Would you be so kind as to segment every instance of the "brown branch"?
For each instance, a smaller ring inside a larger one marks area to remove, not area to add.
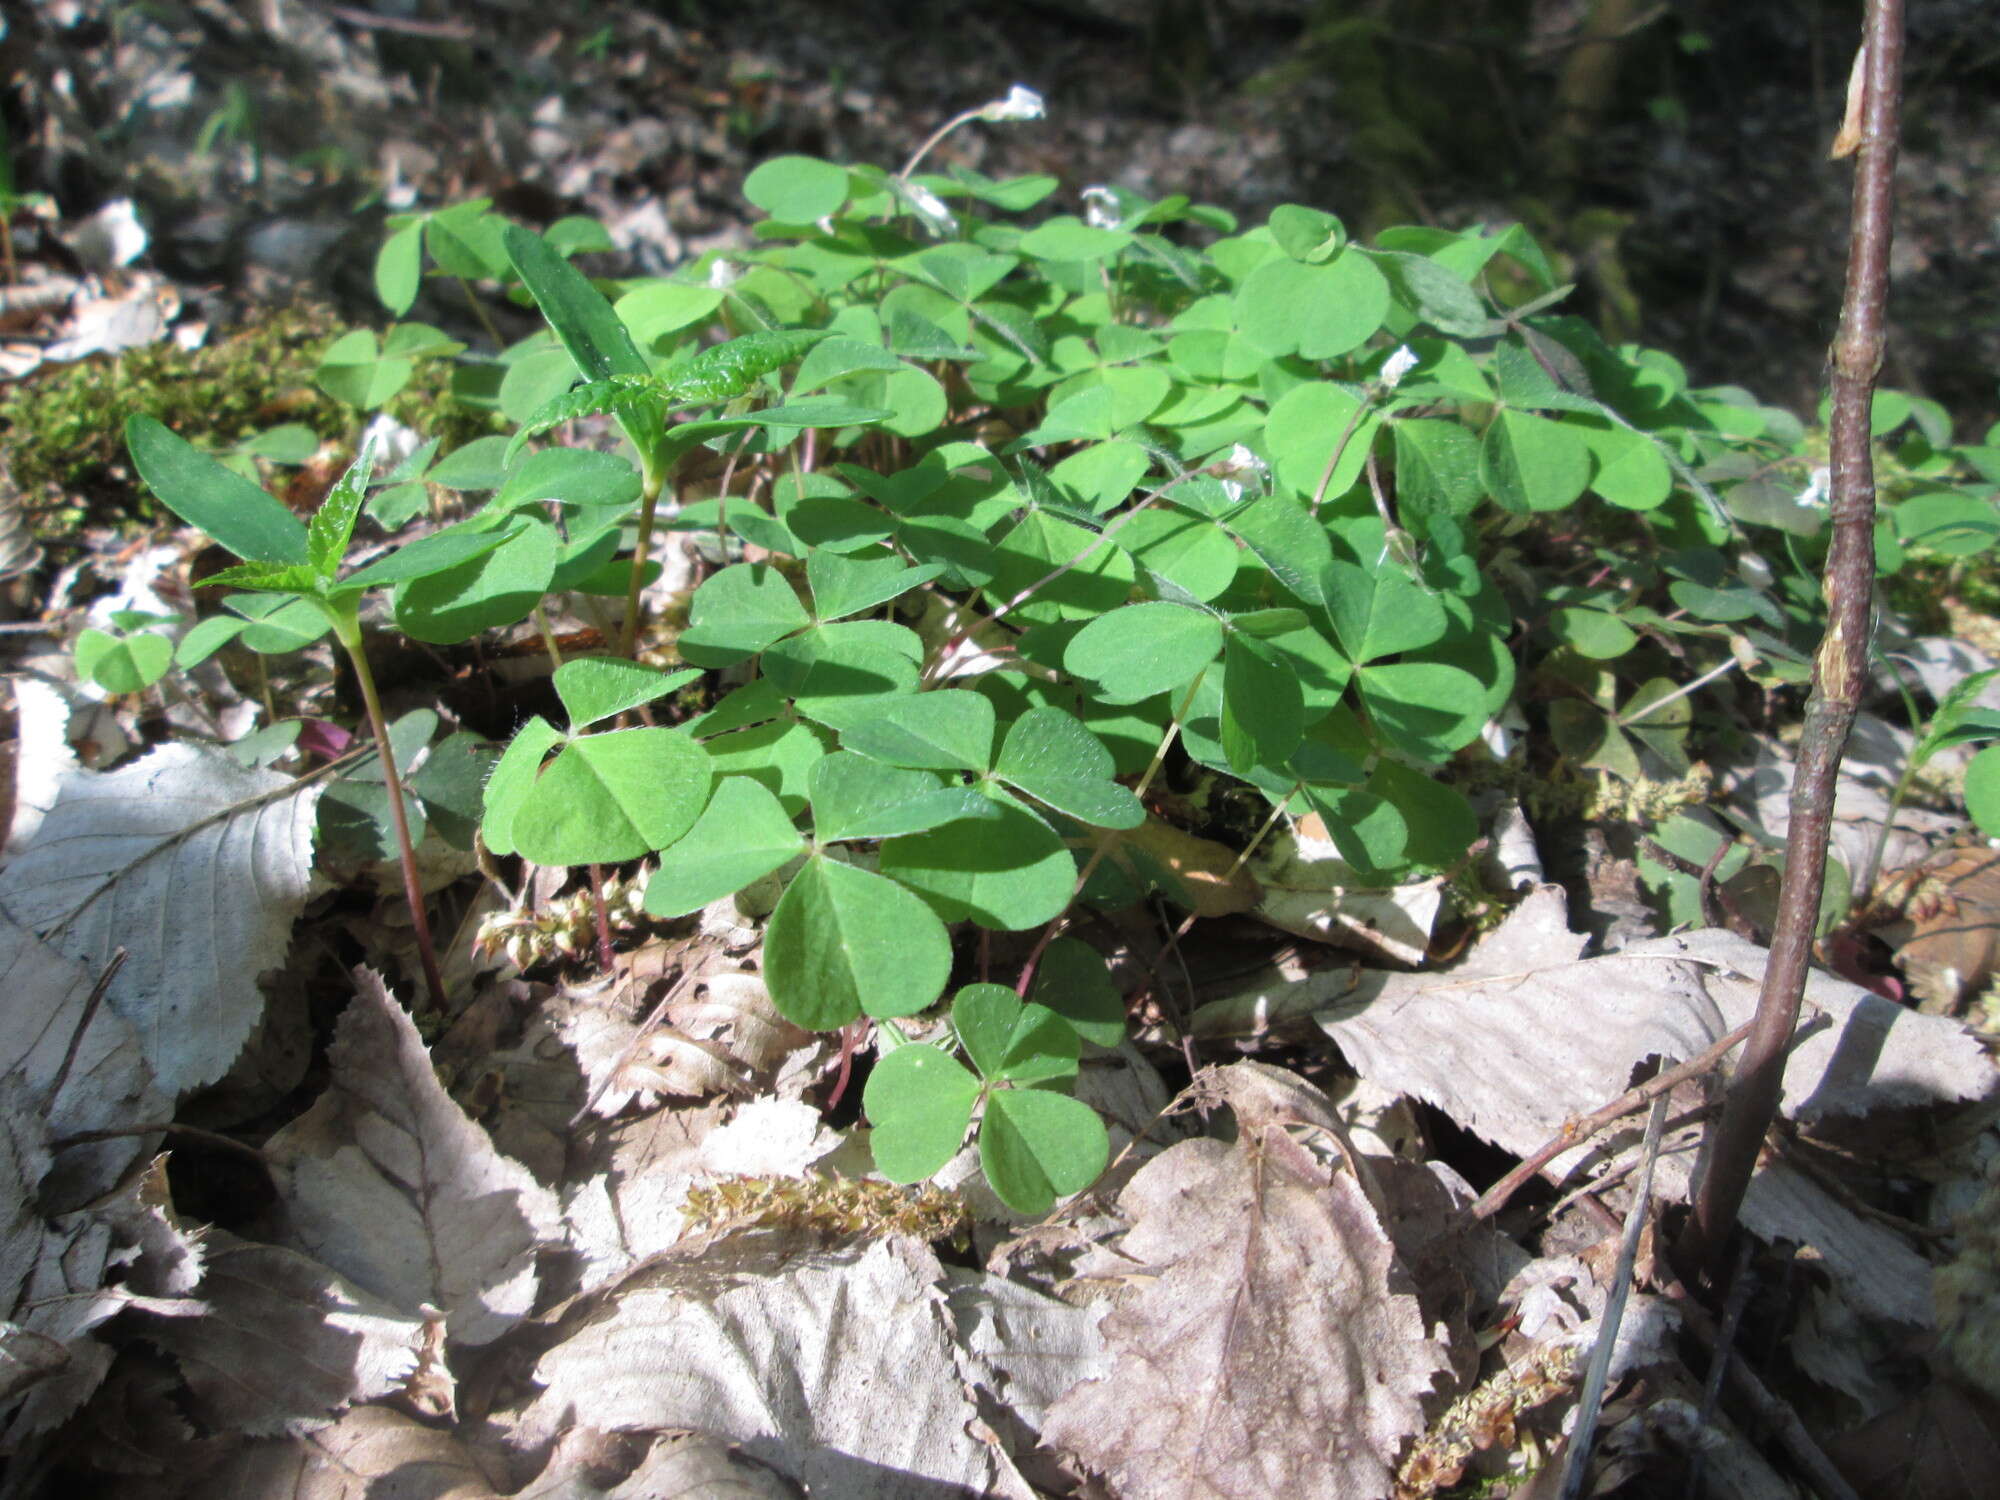
[[[1869,0],[1864,22],[1865,84],[1861,143],[1853,197],[1848,270],[1839,329],[1831,351],[1831,541],[1824,573],[1828,623],[1816,660],[1791,793],[1788,847],[1769,959],[1744,1056],[1729,1086],[1679,1256],[1689,1272],[1718,1274],[1761,1144],[1779,1105],[1786,1043],[1796,1025],[1819,912],[1836,779],[1842,753],[1866,682],[1871,621],[1875,500],[1870,428],[1872,389],[1882,360],[1900,100],[1903,29],[1901,0]]]
[[[1500,1211],[1518,1190],[1556,1156],[1588,1140],[1614,1122],[1645,1107],[1651,1099],[1717,1066],[1727,1054],[1746,1039],[1755,1023],[1753,1019],[1726,1034],[1696,1057],[1661,1073],[1586,1116],[1566,1121],[1560,1132],[1485,1192],[1469,1209],[1473,1218],[1487,1218]]]

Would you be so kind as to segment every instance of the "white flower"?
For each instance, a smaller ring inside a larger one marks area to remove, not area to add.
[[[947,235],[955,233],[959,223],[942,201],[928,188],[913,182],[905,182],[901,188],[908,202],[936,234]]]
[[[1796,498],[1796,504],[1803,508],[1821,508],[1828,504],[1830,496],[1830,468],[1821,466],[1812,470],[1807,488]]]
[[[707,285],[710,289],[723,290],[731,286],[742,275],[742,271],[727,259],[719,257],[709,265],[707,276]]]
[[[1219,479],[1224,491],[1232,502],[1240,500],[1246,487],[1241,476],[1247,476],[1254,480],[1260,488],[1269,471],[1268,465],[1252,450],[1239,442],[1221,459],[1211,466],[1209,471]]]
[[[1014,84],[1004,98],[987,104],[980,109],[978,118],[990,122],[1019,121],[1042,118],[1045,112],[1043,98],[1039,93],[1020,84]]]
[[[1379,377],[1386,390],[1394,391],[1401,381],[1419,362],[1415,353],[1406,345],[1400,345],[1384,363]]]
[[[1084,188],[1081,195],[1085,205],[1085,220],[1090,227],[1100,229],[1117,229],[1122,219],[1116,194],[1109,188],[1099,184]]]

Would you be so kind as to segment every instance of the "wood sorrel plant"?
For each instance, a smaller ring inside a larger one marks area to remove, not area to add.
[[[984,1170],[1001,1198],[1027,1214],[1093,1180],[1107,1156],[1102,1123],[1064,1092],[1084,1047],[1118,1044],[1123,1008],[1095,951],[1055,933],[1076,907],[1190,893],[1130,835],[1170,753],[1285,816],[1318,815],[1360,884],[1387,884],[1460,864],[1480,825],[1447,773],[1495,718],[1519,708],[1547,728],[1559,770],[1638,782],[1685,774],[1696,701],[1742,671],[1769,688],[1802,682],[1819,626],[1824,514],[1809,505],[1822,437],[1736,387],[1697,390],[1666,354],[1608,344],[1560,305],[1557,269],[1520,226],[1389,230],[1364,247],[1330,213],[1288,204],[1247,230],[1222,210],[1092,188],[1085,215],[1038,215],[1054,179],[917,172],[922,153],[900,172],[783,156],[749,175],[758,246],[608,290],[518,225],[493,237],[549,328],[502,353],[485,398],[517,431],[444,457],[458,488],[491,496],[463,519],[343,579],[336,565],[370,474],[357,464],[310,530],[154,425],[130,430],[139,469],[172,508],[252,563],[215,581],[294,596],[325,616],[357,660],[361,592],[383,584],[396,628],[441,643],[519,624],[553,594],[624,596],[626,647],[652,640],[638,608],[655,526],[709,533],[725,562],[693,592],[675,673],[606,658],[564,663],[555,680],[568,728],[534,718],[517,733],[483,791],[485,844],[548,865],[656,860],[646,909],[675,918],[761,882],[782,883],[766,932],[763,970],[778,1009],[815,1030],[873,1021],[883,1055],[864,1090],[881,1168],[895,1181],[927,1177],[958,1149],[976,1116]],[[1989,443],[1960,448],[1934,405],[1887,393],[1875,432],[1904,482],[1889,513],[1892,549],[1973,552],[1993,541]],[[950,1001],[949,1035],[971,1065],[896,1024],[940,1005],[954,968],[955,929],[1041,934],[1014,985],[969,984]],[[617,419],[633,458],[537,441],[600,413]],[[609,726],[699,678],[710,708],[675,725]],[[661,502],[715,453],[734,482]],[[406,307],[419,230],[398,227],[396,299]]]

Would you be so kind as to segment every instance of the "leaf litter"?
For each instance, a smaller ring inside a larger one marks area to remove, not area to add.
[[[1454,969],[1428,968],[1439,885],[1347,898],[1304,828],[1225,883],[1235,853],[1155,821],[1123,845],[1183,877],[1202,905],[1422,971],[1297,965],[1205,1002],[1188,1024],[1196,1039],[1254,1052],[1309,1017],[1360,1079],[1327,1076],[1322,1052],[1207,1072],[1175,1099],[1136,1049],[1086,1064],[1079,1093],[1114,1119],[1114,1173],[1044,1225],[1017,1225],[980,1191],[914,1193],[867,1180],[866,1136],[828,1101],[839,1059],[775,1020],[756,974],[757,920],[732,908],[703,914],[704,939],[650,939],[597,985],[556,990],[466,964],[457,1015],[413,1014],[375,972],[356,973],[304,1092],[270,1090],[263,1109],[213,1113],[221,1081],[271,1018],[259,973],[298,963],[312,932],[313,781],[302,785],[175,745],[108,773],[75,753],[48,685],[17,678],[19,787],[0,884],[0,1294],[0,1450],[25,1466],[71,1462],[86,1442],[131,1495],[516,1496],[1026,1494],[1104,1480],[1130,1495],[1425,1494],[1556,1434],[1606,1299],[1602,1227],[1575,1206],[1487,1225],[1407,1101],[1519,1157],[1659,1064],[1696,1055],[1748,1013],[1765,955],[1736,934],[1700,929],[1586,958],[1556,897],[1540,890]],[[1968,1233],[1934,1274],[1929,1226],[1898,1221],[1827,1174],[1813,1135],[1857,1118],[1936,1125],[1940,1105],[1990,1095],[1993,1067],[1967,1029],[1816,975],[1785,1083],[1789,1133],[1754,1181],[1745,1220],[1763,1239],[1799,1247],[1832,1351],[1814,1378],[1841,1391],[1839,1356],[1935,1330],[1965,1378],[1995,1391],[1993,1236]],[[228,1231],[181,1219],[157,1148],[199,1149],[172,1124],[233,1130],[264,1190]],[[1678,1365],[1668,1298],[1645,1294],[1619,1334],[1624,1374],[1657,1397],[1654,1424],[1719,1429]],[[1579,1205],[1616,1199],[1636,1132],[1618,1130],[1555,1155],[1544,1174]],[[2000,1173],[1972,1142],[1938,1150],[1939,1198],[1991,1229]],[[1789,758],[1766,745],[1739,816],[1780,837]],[[1970,1452],[1996,1428],[1962,1387],[1942,1383],[1925,1414]],[[1887,810],[1884,774],[1844,778],[1841,837],[1860,849]],[[1655,1194],[1677,1201],[1700,1166],[1691,1122],[1659,1162]],[[304,15],[293,38],[352,82],[357,69],[338,34]],[[1942,993],[1976,962],[1906,943]],[[1641,1463],[1648,1419],[1637,1397],[1606,1419]],[[1914,855],[1941,829],[1905,809],[1896,832]],[[1972,1493],[1987,1468],[1925,1482],[1924,1494]],[[1699,1079],[1672,1099],[1689,1122],[1709,1103]],[[1859,1442],[1906,1445],[1891,1410]],[[565,168],[588,177],[618,153]]]

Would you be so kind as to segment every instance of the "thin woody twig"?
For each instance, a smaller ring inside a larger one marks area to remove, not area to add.
[[[1875,494],[1871,430],[1872,391],[1883,355],[1901,86],[1903,28],[1901,0],[1869,0],[1864,23],[1865,83],[1859,162],[1854,186],[1848,270],[1840,326],[1834,342],[1830,434],[1832,536],[1824,576],[1829,623],[1816,658],[1791,792],[1788,846],[1770,952],[1751,1034],[1730,1084],[1678,1255],[1691,1274],[1718,1276],[1766,1133],[1777,1111],[1787,1042],[1796,1026],[1817,925],[1840,759],[1867,683],[1873,594]]]
[[[1611,1124],[1645,1107],[1651,1100],[1712,1069],[1749,1035],[1754,1020],[1730,1031],[1696,1057],[1660,1073],[1586,1116],[1566,1122],[1559,1133],[1496,1183],[1472,1205],[1470,1212],[1474,1218],[1488,1218],[1503,1208],[1515,1192],[1558,1155],[1590,1139]]]

